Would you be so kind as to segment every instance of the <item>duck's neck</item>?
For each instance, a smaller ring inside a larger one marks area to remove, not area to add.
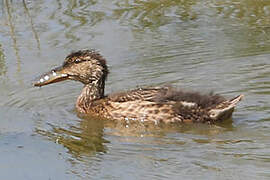
[[[87,113],[88,109],[90,109],[90,108],[94,101],[100,99],[104,97],[104,89],[105,85],[104,81],[99,80],[99,81],[92,82],[91,84],[86,84],[83,89],[81,93],[77,99],[76,107],[79,112],[83,113]]]

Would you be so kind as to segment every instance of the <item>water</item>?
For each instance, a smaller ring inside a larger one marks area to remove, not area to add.
[[[0,5],[0,152],[0,179],[141,179],[270,179],[270,164],[270,85],[269,81],[270,69],[270,2],[261,0],[239,0],[233,1],[203,0],[123,1],[60,1],[17,1],[1,0]],[[232,97],[241,93],[245,95],[245,99],[238,106],[232,120],[213,126],[198,124],[173,127],[157,127],[146,128],[141,124],[129,124],[128,128],[119,124],[91,118],[78,117],[73,105],[83,85],[73,82],[66,82],[39,88],[32,87],[32,81],[41,74],[61,64],[65,56],[73,50],[94,48],[99,50],[107,60],[111,72],[105,87],[107,93],[134,88],[138,85],[160,85],[168,83],[188,89],[204,91],[213,90],[227,97]]]

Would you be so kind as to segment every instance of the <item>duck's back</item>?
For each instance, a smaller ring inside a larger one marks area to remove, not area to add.
[[[172,122],[212,122],[219,119],[210,117],[211,110],[223,104],[228,108],[230,104],[226,99],[221,96],[212,93],[205,95],[201,95],[195,92],[186,92],[169,87],[152,87],[150,88],[141,88],[125,92],[112,94],[103,99],[96,101],[89,110],[91,114],[91,112],[97,114],[106,118],[120,120],[137,120],[142,121],[165,122],[165,123]],[[230,111],[227,116],[230,117],[234,107],[229,107]]]

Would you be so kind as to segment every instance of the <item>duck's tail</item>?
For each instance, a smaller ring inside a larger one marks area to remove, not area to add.
[[[244,96],[243,94],[240,95],[230,100],[223,102],[219,104],[215,107],[209,110],[209,115],[212,120],[216,121],[220,121],[225,120],[231,117],[235,107],[238,102],[241,101]]]

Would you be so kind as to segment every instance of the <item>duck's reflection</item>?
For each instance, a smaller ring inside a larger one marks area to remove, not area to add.
[[[102,120],[92,117],[88,117],[81,120],[78,127],[74,126],[71,126],[67,128],[63,128],[50,124],[51,128],[50,130],[44,130],[36,129],[36,133],[37,133],[48,138],[53,141],[64,146],[73,156],[77,157],[93,155],[98,152],[102,152],[105,153],[107,148],[106,147],[104,143],[108,143],[108,141],[103,138],[104,130],[104,124]]]
[[[83,156],[91,156],[97,153],[106,153],[107,151],[106,143],[110,142],[104,138],[105,131],[106,129],[106,135],[110,136],[119,137],[125,137],[125,141],[130,141],[135,142],[144,140],[140,138],[155,137],[152,141],[158,141],[159,143],[162,138],[166,136],[170,133],[182,133],[199,135],[206,136],[214,136],[218,134],[233,130],[232,120],[229,119],[221,124],[217,125],[210,125],[198,123],[193,124],[160,124],[156,125],[152,123],[143,123],[136,121],[132,122],[122,121],[114,121],[101,119],[93,116],[82,116],[78,115],[80,118],[80,122],[78,126],[70,126],[67,128],[63,128],[50,124],[51,128],[49,131],[44,130],[36,129],[36,133],[46,137],[55,142],[62,145],[67,148],[69,153],[73,155],[75,158],[79,158]]]

